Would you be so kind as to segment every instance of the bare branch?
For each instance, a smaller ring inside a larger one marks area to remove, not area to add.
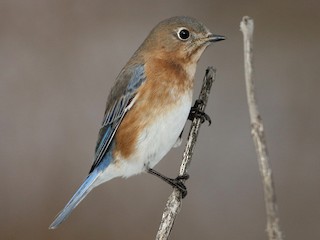
[[[247,96],[251,125],[251,133],[255,147],[258,159],[260,174],[261,174],[264,190],[264,194],[267,218],[267,232],[270,240],[282,240],[283,236],[280,228],[276,198],[271,167],[269,159],[265,135],[262,120],[258,111],[258,107],[256,101],[254,89],[253,74],[253,44],[252,46],[253,38],[254,22],[250,17],[244,16],[240,25],[244,40],[244,52],[245,74]]]
[[[164,240],[168,239],[170,233],[174,223],[175,219],[181,208],[182,201],[182,197],[181,193],[178,189],[174,188],[173,192],[169,197],[167,202],[163,213],[162,218],[158,232],[156,236],[156,240]],[[181,176],[187,173],[188,168],[191,162],[192,157],[196,141],[198,136],[201,123],[201,118],[195,118],[192,122],[189,133],[185,150],[183,154],[183,159],[181,164],[180,169],[179,175]],[[202,88],[198,100],[200,100],[200,104],[198,106],[199,110],[204,111],[206,107],[212,84],[215,79],[215,75],[216,71],[212,67],[208,67],[204,78]]]

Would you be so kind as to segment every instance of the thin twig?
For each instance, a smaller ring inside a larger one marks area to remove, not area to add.
[[[162,218],[158,232],[156,236],[156,240],[164,240],[168,239],[170,233],[174,223],[175,219],[181,208],[182,201],[182,197],[181,193],[178,189],[174,188],[173,192],[169,197],[167,202],[163,213]],[[191,161],[196,141],[198,136],[201,123],[201,118],[195,118],[192,122],[189,133],[186,146],[183,155],[183,159],[181,164],[180,169],[179,175],[181,176],[186,174]],[[198,100],[202,101],[198,106],[199,110],[204,111],[206,107],[212,84],[215,79],[215,75],[216,71],[212,67],[208,67],[204,78],[202,88]]]
[[[269,159],[263,124],[259,113],[254,90],[253,73],[253,48],[252,44],[253,40],[253,32],[254,26],[253,19],[246,16],[242,20],[240,26],[244,40],[244,52],[245,74],[247,96],[251,125],[251,133],[255,147],[258,159],[260,173],[262,178],[263,185],[267,219],[267,232],[270,240],[282,240],[283,236],[280,228],[277,204],[276,201],[276,197],[271,167]]]

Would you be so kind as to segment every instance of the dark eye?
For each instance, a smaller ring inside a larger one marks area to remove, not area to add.
[[[178,35],[179,39],[183,40],[187,40],[189,38],[190,34],[190,33],[187,29],[183,28],[178,31]]]

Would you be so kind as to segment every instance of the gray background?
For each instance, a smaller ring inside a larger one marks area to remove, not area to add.
[[[203,21],[213,33],[226,35],[229,40],[215,44],[205,52],[198,66],[196,78],[196,95],[198,93],[206,66],[213,65],[219,70],[207,110],[213,120],[212,126],[203,125],[190,170],[191,177],[187,184],[190,193],[183,203],[183,208],[175,223],[171,239],[267,239],[265,232],[265,217],[262,186],[250,133],[244,81],[242,35],[239,29],[239,23],[243,15],[251,15],[255,20],[255,75],[259,106],[265,125],[276,185],[282,227],[288,239],[320,239],[320,174],[319,79],[320,1],[200,1],[104,1],[100,0],[86,1],[28,1],[2,0],[0,4],[0,212],[0,239],[154,239],[163,209],[171,188],[154,177],[144,174],[126,180],[120,179],[113,180],[93,191],[62,226],[54,231],[46,230],[49,224],[79,186],[89,170],[108,92],[120,70],[154,25],[165,18],[177,15],[190,15]],[[183,147],[172,150],[156,168],[169,176],[176,176]]]

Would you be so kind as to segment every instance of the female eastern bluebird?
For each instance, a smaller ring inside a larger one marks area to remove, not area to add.
[[[188,17],[173,17],[159,23],[150,33],[119,74],[107,100],[106,108],[95,151],[94,161],[88,176],[78,190],[52,223],[49,228],[54,229],[66,219],[74,208],[81,202],[92,189],[101,184],[116,177],[128,177],[143,172],[148,172],[156,175],[182,191],[186,191],[185,187],[181,181],[181,177],[174,179],[167,178],[152,169],[168,152],[171,148],[179,143],[182,131],[188,118],[192,102],[193,82],[197,63],[204,50],[213,42],[224,40],[223,36],[212,34],[207,27],[195,19]]]

